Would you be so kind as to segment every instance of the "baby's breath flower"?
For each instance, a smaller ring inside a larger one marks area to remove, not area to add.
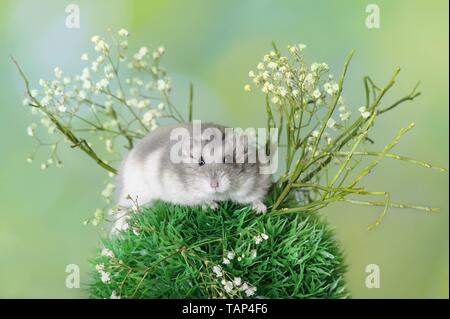
[[[121,299],[121,297],[117,295],[116,291],[114,289],[111,294],[110,299]]]
[[[231,260],[235,258],[235,253],[232,251],[228,251],[227,256],[228,259]]]
[[[298,44],[298,47],[300,51],[304,51],[302,50],[306,49],[307,45],[303,44],[299,43],[301,44]]]
[[[253,249],[250,254],[250,258],[251,258],[253,259],[257,257],[257,253],[256,249]],[[262,240],[258,242],[256,243],[259,244]]]
[[[315,89],[317,90],[314,90],[312,94],[315,99],[317,99],[321,97],[321,93],[319,89]]]
[[[257,243],[257,245],[261,243],[263,240],[261,236],[259,235],[258,235],[253,238],[255,242],[256,245]]]
[[[111,183],[108,183],[105,188],[102,192],[102,196],[106,198],[110,198],[115,188],[115,185]]]
[[[100,272],[101,270],[102,272],[105,268],[105,265],[103,263],[95,265],[95,269]]]
[[[233,282],[229,281],[225,281],[224,285],[223,283],[224,287],[224,290],[228,293],[230,293],[233,289]]]
[[[336,122],[333,118],[329,118],[329,120],[327,122],[327,127],[332,128],[335,126]]]
[[[242,282],[241,278],[239,277],[235,277],[233,280],[234,285],[236,286],[240,286]]]
[[[95,35],[91,37],[91,42],[93,42],[95,44],[99,42],[100,38],[98,35]]]
[[[157,88],[159,91],[163,91],[168,89],[169,87],[168,83],[165,81],[161,79],[157,81]]]
[[[252,78],[256,76],[255,75],[254,71],[250,70],[252,71],[249,71],[248,76]]]
[[[244,91],[249,92],[251,91],[251,86],[249,84],[245,84],[247,85],[244,85]]]
[[[212,269],[214,273],[215,273],[217,277],[221,277],[223,276],[222,269],[219,265],[214,265]]]
[[[247,297],[249,297],[255,294],[255,293],[257,289],[256,287],[249,287],[249,288],[245,290],[245,293]]]
[[[227,265],[230,264],[230,260],[227,258],[223,258],[223,264]]]
[[[59,79],[62,77],[62,71],[59,67],[55,67],[57,68],[54,68],[54,73],[56,78]]]
[[[101,255],[104,256],[111,258],[114,258],[114,254],[111,250],[107,248],[103,248],[101,252]]]
[[[105,54],[109,52],[109,45],[103,40],[99,40],[98,42],[97,40],[95,47],[95,51],[100,52],[104,54]]]
[[[118,35],[122,37],[127,37],[129,36],[129,32],[125,29],[123,28],[118,31]]]
[[[87,53],[83,53],[80,58],[81,58],[82,61],[88,61],[89,59],[88,54]]]
[[[358,110],[361,114],[361,116],[365,119],[366,119],[371,116],[371,112],[367,111],[367,108],[365,106],[361,106],[363,107],[358,108]]]
[[[295,46],[288,46],[288,48],[290,52],[290,53],[294,54],[298,52],[299,50],[299,48]]]
[[[35,123],[34,125],[32,124],[31,126],[27,127],[27,135],[31,137],[35,136],[34,135],[34,131],[36,127]]]
[[[278,64],[272,61],[267,64],[268,68],[273,69],[277,68]]]
[[[263,240],[268,240],[269,236],[267,234],[263,233],[262,232],[261,236]]]
[[[346,113],[341,113],[339,114],[341,121],[347,121],[350,117],[351,113],[350,115],[350,112],[344,112]]]
[[[101,279],[102,282],[106,284],[110,283],[111,279],[111,277],[110,273],[104,271],[100,271]]]

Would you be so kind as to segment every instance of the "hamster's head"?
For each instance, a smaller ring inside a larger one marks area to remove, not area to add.
[[[219,197],[232,191],[238,191],[245,181],[253,177],[259,173],[259,167],[256,161],[252,162],[248,161],[249,150],[246,148],[242,150],[242,154],[238,154],[235,145],[225,142],[224,138],[201,140],[188,139],[189,145],[184,144],[183,161],[177,165],[177,170],[181,178],[190,189],[215,197]]]

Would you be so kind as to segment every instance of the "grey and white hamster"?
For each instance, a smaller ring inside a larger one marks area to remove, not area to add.
[[[252,149],[233,134],[233,139],[225,139],[225,126],[209,123],[201,123],[201,136],[195,136],[194,123],[163,126],[158,128],[139,141],[126,157],[123,162],[119,171],[117,181],[117,203],[119,207],[129,208],[135,204],[142,205],[148,205],[155,200],[160,200],[172,203],[191,206],[200,205],[216,208],[218,201],[230,200],[239,203],[251,205],[256,212],[262,213],[267,211],[263,201],[271,184],[271,175],[267,173],[261,173],[261,162],[257,153],[254,161],[250,161]],[[174,138],[175,129],[189,134],[188,138]],[[205,139],[210,131],[220,132],[221,136],[212,135]],[[115,226],[120,228],[123,223],[118,221]],[[208,145],[214,145],[213,153]]]

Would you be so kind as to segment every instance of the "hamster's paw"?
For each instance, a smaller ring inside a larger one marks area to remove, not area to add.
[[[207,203],[202,205],[202,209],[207,210],[205,209],[209,209],[208,208],[213,210],[214,211],[218,209],[219,205],[218,203],[214,202],[209,202],[211,203]]]
[[[255,212],[259,214],[260,213],[264,214],[265,212],[266,214],[267,209],[266,205],[260,201],[256,201],[252,203],[252,207]]]

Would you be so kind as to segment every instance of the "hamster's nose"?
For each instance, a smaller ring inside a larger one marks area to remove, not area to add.
[[[210,186],[215,189],[219,187],[219,183],[218,180],[214,179],[210,181]]]

